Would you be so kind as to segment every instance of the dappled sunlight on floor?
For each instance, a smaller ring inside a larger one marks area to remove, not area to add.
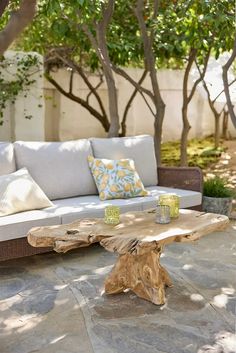
[[[228,296],[225,294],[220,294],[215,296],[214,297],[212,303],[214,305],[219,308],[227,307],[226,306],[226,305],[228,302]]]
[[[190,295],[190,299],[193,301],[200,302],[198,301],[203,301],[204,299],[204,298],[201,294],[197,293],[194,293]]]
[[[226,152],[223,152],[219,161],[215,164],[206,169],[205,174],[205,175],[210,177],[215,175],[219,175],[222,177],[224,177],[229,180],[229,186],[235,188],[236,186],[236,140],[232,140],[230,141],[225,141],[224,144],[227,148]]]
[[[215,343],[212,345],[205,345],[196,352],[198,353],[232,353],[236,352],[236,334],[231,332],[225,332],[227,331],[223,332],[220,332],[215,335]]]
[[[12,315],[5,320],[3,321],[4,329],[4,333],[7,335],[11,335],[17,332],[18,332],[19,334],[33,329],[44,319],[41,317],[31,317],[27,315],[22,315],[20,318],[16,315]]]
[[[178,353],[182,352],[195,353],[231,353],[230,347],[234,347],[236,290],[236,280],[235,276],[236,266],[236,223],[232,222],[223,232],[215,232],[193,244],[183,243],[174,243],[166,246],[160,262],[169,271],[174,287],[166,289],[166,305],[158,306],[139,298],[131,291],[115,295],[105,295],[104,290],[104,281],[118,257],[97,245],[89,248],[84,248],[64,254],[44,254],[29,258],[13,260],[5,263],[0,263],[0,353],[28,353],[32,352],[53,353],[57,352],[76,353],[108,353],[123,352],[150,353],[169,352]]]

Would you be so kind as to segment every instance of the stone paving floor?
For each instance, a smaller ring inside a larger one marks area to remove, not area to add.
[[[98,245],[78,250],[62,255],[51,253],[0,263],[0,353],[113,353],[117,352],[140,353],[236,353],[236,222],[232,221],[224,232],[216,232],[204,237],[195,243],[187,244],[175,243],[167,246],[162,258],[162,263],[168,269],[175,286],[167,289],[167,303],[163,306],[156,306],[135,296],[132,292],[110,296],[103,295],[103,282],[106,275],[111,269],[115,259],[115,255],[106,251]]]

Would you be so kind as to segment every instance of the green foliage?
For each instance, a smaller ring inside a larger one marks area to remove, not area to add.
[[[32,67],[36,71],[39,67],[39,59],[37,55],[29,54],[25,56],[21,57],[17,55],[11,59],[6,58],[2,57],[0,61],[0,125],[4,124],[3,123],[3,114],[5,109],[8,102],[14,104],[17,97],[19,93],[24,92],[26,98],[30,87],[35,81],[32,77]],[[28,119],[32,118],[29,115],[24,117]]]
[[[221,52],[230,50],[233,46],[235,27],[234,20],[235,0],[177,0],[161,0],[157,17],[153,19],[153,0],[145,1],[145,10],[143,14],[148,30],[154,29],[154,48],[157,67],[182,68],[186,65],[186,61],[192,48],[197,49],[197,61],[200,66],[203,62],[210,47],[212,52],[217,58]],[[36,51],[46,56],[54,49],[63,49],[65,57],[73,60],[84,68],[92,70],[102,69],[96,53],[87,37],[80,27],[85,24],[94,35],[95,29],[102,17],[102,8],[107,5],[108,0],[38,0],[38,10],[34,20],[17,42],[17,48],[29,51]],[[106,43],[111,61],[113,65],[144,67],[143,43],[137,19],[134,14],[134,7],[137,0],[120,0],[115,2],[115,9],[106,34]],[[56,67],[66,66],[65,62],[57,58],[51,62],[51,71]],[[3,28],[9,16],[10,11],[5,11],[4,15],[0,20],[0,28]],[[18,1],[11,1],[11,9],[18,5]],[[202,156],[198,162],[200,166],[205,161]]]
[[[161,0],[157,18],[153,20],[151,1],[147,1],[144,16],[147,28],[155,30],[155,42],[154,47],[157,67],[182,68],[185,64],[190,48],[196,48],[198,52],[198,59],[200,64],[209,48],[213,46],[213,52],[217,58],[221,52],[230,50],[233,46],[234,32],[234,17],[235,5],[233,0],[223,0],[219,1],[211,0],[200,0],[194,1],[179,0]],[[37,15],[31,25],[26,30],[17,45],[27,51],[36,51],[44,55],[52,48],[70,48],[72,58],[94,70],[99,67],[99,61],[88,39],[81,29],[81,24],[86,24],[93,33],[95,25],[101,20],[103,6],[107,5],[107,0],[49,0],[39,0]],[[115,2],[115,10],[107,32],[107,44],[111,60],[113,64],[124,66],[143,66],[143,47],[138,24],[134,12],[135,0],[120,0]],[[0,29],[5,24],[10,12],[5,11],[4,16],[0,21]],[[16,0],[11,6],[15,7]]]
[[[182,68],[185,64],[190,48],[196,48],[198,52],[198,59],[201,64],[208,48],[213,46],[213,52],[217,58],[220,53],[231,49],[233,44],[234,30],[234,1],[223,0],[219,1],[211,0],[203,0],[191,1],[181,0],[175,1],[161,0],[157,18],[153,19],[151,2],[147,1],[144,16],[147,28],[155,30],[155,41],[154,45],[157,67]],[[93,70],[99,68],[99,61],[88,39],[81,29],[81,24],[86,24],[93,34],[95,26],[102,17],[102,7],[107,5],[107,0],[60,0],[39,0],[37,16],[18,42],[18,46],[27,51],[33,50],[45,55],[51,48],[71,48],[71,58],[89,67]],[[106,39],[110,57],[113,64],[124,66],[143,66],[143,47],[138,24],[134,12],[135,0],[120,0],[115,2],[115,10],[108,28]]]
[[[7,7],[0,18],[0,31],[4,29],[12,13],[13,12],[19,8],[20,0],[10,0],[8,5]]]
[[[205,139],[193,139],[188,142],[188,147],[187,151],[188,155],[189,166],[197,166],[203,169],[213,163],[216,163],[224,149],[221,145],[218,149],[214,149],[214,138],[207,138]],[[163,165],[172,166],[180,166],[180,142],[167,142],[162,144],[162,161]]]
[[[184,0],[172,1],[167,0],[161,2],[159,15],[154,24],[156,32],[156,50],[158,65],[167,67],[180,68],[184,66],[190,49],[193,48],[199,51],[197,55],[199,64],[203,62],[206,52],[212,47],[212,53],[217,58],[221,52],[232,50],[234,40],[235,26],[234,20],[235,4],[233,0],[224,0],[218,1],[212,0],[204,1],[206,0],[188,1]]]
[[[70,49],[70,55],[73,60],[93,70],[100,68],[99,60],[87,37],[81,28],[81,25],[86,24],[91,32],[94,34],[94,29],[101,18],[102,14],[102,7],[106,5],[107,1],[96,0],[92,2],[89,0],[64,0],[60,1],[56,0],[39,0],[37,15],[31,25],[26,30],[17,44],[17,48],[23,49],[27,51],[36,51],[45,55],[53,48],[63,48]],[[126,66],[132,63],[136,66],[142,65],[142,51],[140,43],[140,37],[137,33],[138,29],[138,25],[133,12],[125,0],[116,1],[114,15],[107,31],[107,44],[112,62],[115,64]]]
[[[208,180],[204,181],[203,190],[203,195],[209,197],[224,198],[233,197],[235,196],[235,192],[227,186],[227,180],[218,176],[215,176],[217,177],[206,179]]]

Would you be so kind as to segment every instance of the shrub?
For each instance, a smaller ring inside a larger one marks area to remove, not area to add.
[[[223,178],[216,176],[216,177],[208,179],[204,182],[203,189],[203,195],[209,197],[224,198],[229,197],[233,197],[236,195],[235,194],[234,190],[228,187],[227,186],[227,180]]]

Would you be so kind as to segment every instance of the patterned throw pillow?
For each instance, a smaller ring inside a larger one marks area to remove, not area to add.
[[[115,199],[120,198],[129,198],[148,195],[148,192],[144,188],[143,184],[138,174],[135,169],[134,161],[130,159],[111,160],[105,159],[100,159],[89,156],[88,159],[89,165],[97,187],[99,192],[99,196],[101,200]]]

